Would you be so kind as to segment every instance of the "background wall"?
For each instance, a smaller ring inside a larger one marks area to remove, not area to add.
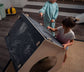
[[[27,4],[27,0],[0,0],[0,3],[3,3],[5,8],[10,8],[12,4],[14,7],[21,7],[19,8],[25,7],[23,6]]]
[[[26,6],[27,0],[10,0],[10,1],[14,7],[24,7],[25,4]]]
[[[5,8],[10,8],[11,6],[11,4],[10,0],[0,0],[0,3],[3,3]]]

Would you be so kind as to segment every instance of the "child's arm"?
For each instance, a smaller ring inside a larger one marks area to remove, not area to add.
[[[53,20],[52,18],[51,22],[55,22],[54,18]]]
[[[53,28],[49,26],[47,28],[53,31],[57,31],[57,28]]]
[[[41,16],[42,17],[45,12],[45,11],[47,7],[48,2],[46,2],[44,6],[41,8],[39,12]]]
[[[57,4],[55,13],[52,19],[53,20],[55,21],[56,17],[57,18],[59,11],[58,5]]]
[[[43,15],[43,13],[40,13],[41,18]]]
[[[67,46],[71,46],[73,44],[74,40],[70,40],[70,42],[65,44],[63,44],[64,48],[65,50]]]

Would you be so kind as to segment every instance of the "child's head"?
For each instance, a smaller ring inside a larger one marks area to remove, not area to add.
[[[58,0],[48,0],[52,3],[53,3],[57,1]]]
[[[69,18],[66,18],[62,21],[63,27],[69,28],[73,28],[76,24],[75,22],[77,21],[73,18],[71,17],[67,17]]]

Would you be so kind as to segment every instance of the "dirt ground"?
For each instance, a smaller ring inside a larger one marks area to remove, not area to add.
[[[75,43],[71,46],[69,48],[67,54],[68,52],[68,56],[66,61],[62,66],[57,72],[84,72],[84,61],[83,63],[84,59],[84,42],[76,41],[73,42]]]

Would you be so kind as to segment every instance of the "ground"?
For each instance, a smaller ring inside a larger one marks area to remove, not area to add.
[[[3,18],[0,22],[0,72],[2,72],[2,71],[8,62],[10,58],[7,46],[6,45],[5,37],[9,34],[8,33],[12,27],[14,23],[15,23],[18,18],[18,16],[22,13],[22,9],[20,9],[18,10],[17,8],[17,14],[13,16],[7,16],[4,20]]]
[[[62,66],[57,72],[84,72],[84,61],[83,63],[84,59],[84,31],[83,33],[84,29],[84,25],[77,25],[73,30],[75,31],[77,39],[76,37],[76,41],[75,39],[74,44],[71,46],[70,47],[68,51],[68,57],[66,61]],[[2,72],[2,71],[10,58],[9,55],[9,53],[5,42],[4,38],[8,33],[9,31],[12,27],[15,22],[18,18],[18,16],[22,13],[22,9],[17,9],[17,15],[13,16],[8,16],[4,19],[1,21],[0,22],[0,72]],[[59,16],[57,20],[57,26],[59,26],[61,21],[64,17]],[[37,20],[38,18],[36,20],[36,17],[33,17],[36,21],[40,22],[40,19],[39,21]],[[31,18],[32,16],[32,14],[30,14]]]

